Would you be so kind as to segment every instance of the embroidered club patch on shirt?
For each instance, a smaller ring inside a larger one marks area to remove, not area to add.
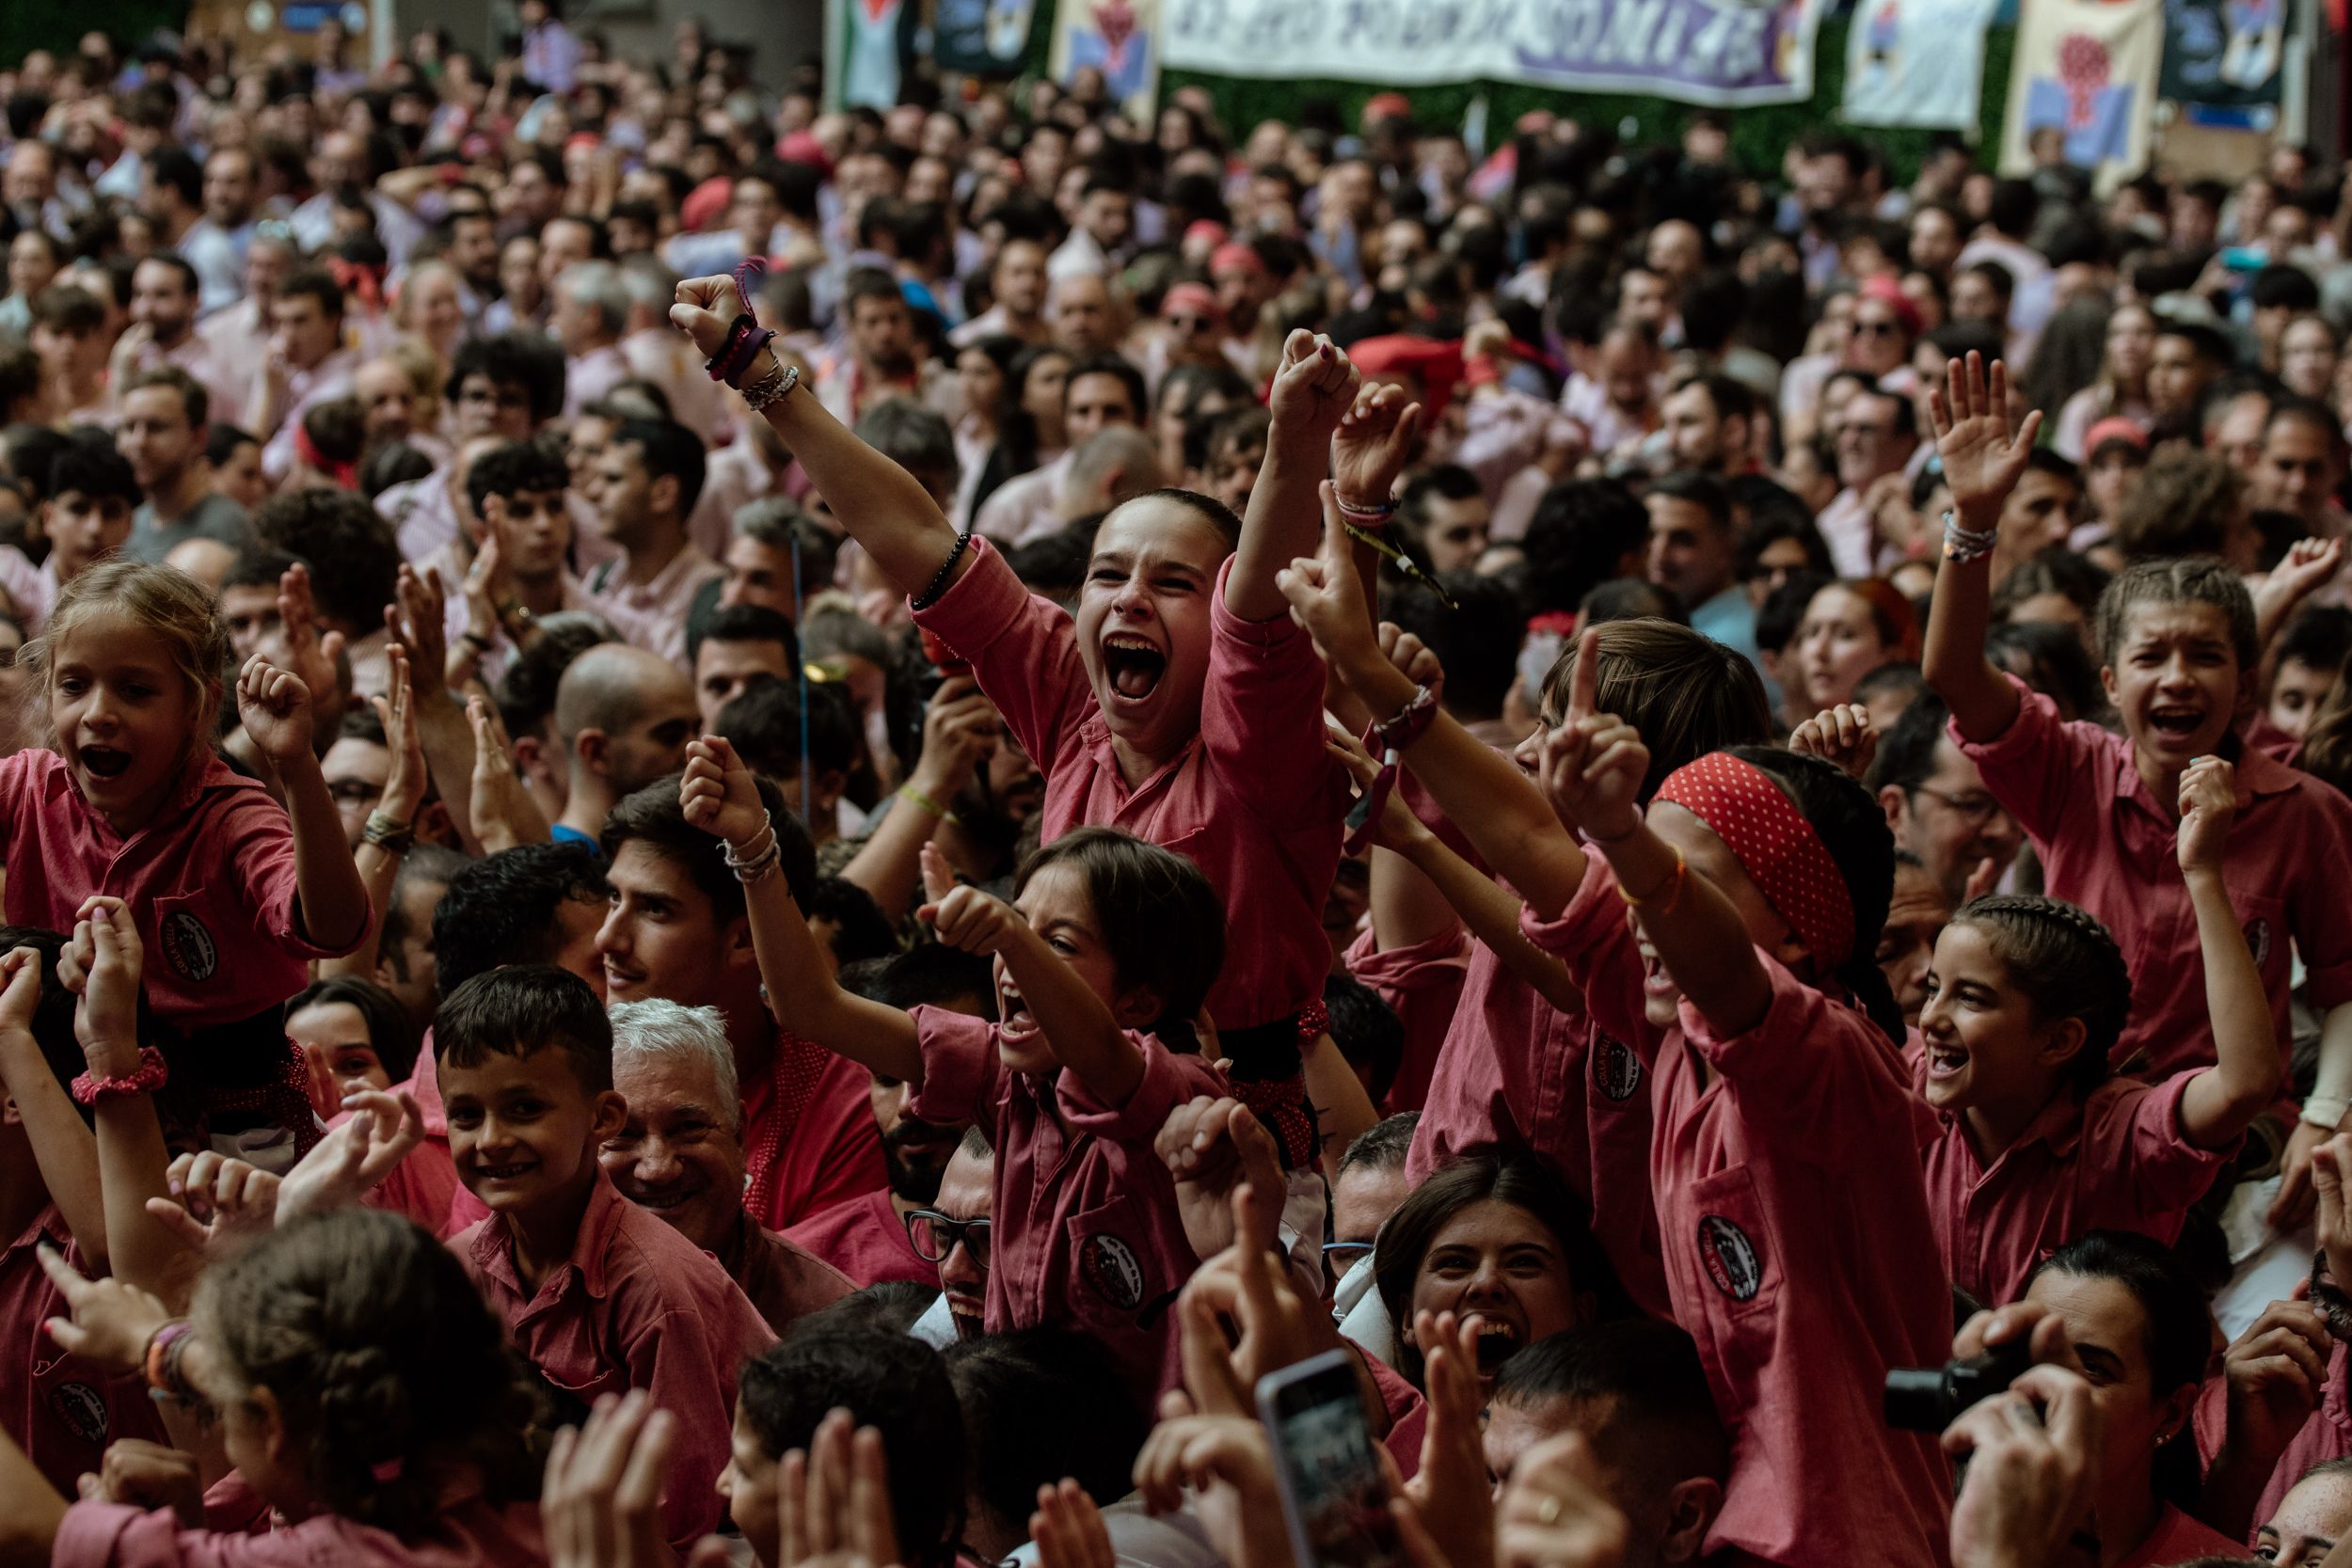
[[[1699,1243],[1707,1272],[1717,1288],[1737,1303],[1753,1301],[1761,1288],[1762,1273],[1760,1258],[1752,1242],[1739,1226],[1723,1216],[1704,1215],[1699,1224]]]
[[[1141,1305],[1144,1294],[1144,1274],[1134,1249],[1119,1238],[1104,1232],[1089,1236],[1081,1244],[1082,1272],[1097,1294],[1107,1304],[1122,1311],[1132,1311]]]
[[[180,910],[164,920],[161,935],[166,957],[175,972],[190,982],[202,982],[212,977],[217,967],[217,947],[208,928],[191,912]]]
[[[1592,1070],[1595,1086],[1610,1101],[1622,1102],[1632,1099],[1641,1089],[1644,1074],[1640,1060],[1627,1045],[1603,1035],[1597,1038],[1592,1053]]]

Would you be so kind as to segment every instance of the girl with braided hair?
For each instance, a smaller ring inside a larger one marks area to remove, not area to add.
[[[88,1281],[50,1253],[43,1262],[72,1312],[45,1330],[88,1361],[145,1372],[161,1396],[203,1417],[222,1447],[208,1458],[151,1444],[118,1443],[82,1501],[68,1506],[5,1436],[0,1443],[0,1561],[231,1568],[332,1562],[384,1568],[528,1568],[546,1561],[537,1500],[540,1465],[530,1437],[543,1412],[532,1380],[454,1253],[411,1221],[381,1211],[352,1207],[288,1222],[204,1273],[187,1320],[174,1320],[159,1299],[119,1280]],[[225,1459],[234,1472],[205,1493],[199,1475]],[[263,1534],[234,1528],[273,1513],[287,1522]]]
[[[2201,757],[2182,773],[2177,856],[2197,917],[2217,1063],[2149,1082],[2109,1076],[2109,1053],[2129,1018],[2132,985],[2122,950],[2102,922],[2075,905],[2036,895],[1979,897],[1963,908],[1938,938],[1912,1060],[1919,1091],[1942,1122],[1942,1134],[1922,1150],[1931,1211],[1952,1282],[1988,1307],[2015,1300],[2040,1260],[2092,1230],[2126,1230],[2170,1243],[2187,1209],[2203,1195],[2275,1091],[2278,1056],[2263,979],[2222,882],[2222,850],[2234,813],[2234,769],[2217,757]]]

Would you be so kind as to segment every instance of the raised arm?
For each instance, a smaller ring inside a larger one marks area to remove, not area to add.
[[[405,647],[395,641],[387,645],[389,694],[371,698],[384,728],[391,762],[386,786],[368,825],[369,832],[353,851],[353,861],[368,895],[373,916],[366,936],[356,949],[342,958],[319,960],[315,971],[321,978],[341,975],[372,978],[375,972],[380,937],[402,860],[413,836],[414,824],[427,785],[427,767],[412,714],[413,705]],[[379,817],[391,837],[382,842],[375,832]]]
[[[1240,543],[1224,589],[1227,609],[1245,621],[1267,621],[1284,612],[1287,605],[1275,580],[1279,570],[1316,548],[1318,530],[1317,488],[1329,475],[1333,436],[1355,404],[1359,375],[1349,359],[1331,341],[1302,329],[1289,335],[1268,400],[1273,420],[1261,473],[1248,502]]]
[[[1041,1040],[1057,1062],[1075,1075],[1092,1098],[1108,1108],[1123,1108],[1143,1080],[1144,1055],[1120,1026],[1108,1005],[1019,912],[1001,900],[970,885],[959,885],[921,912],[944,942],[971,953],[1001,957]]]
[[[167,1196],[169,1159],[150,1089],[134,1092],[103,1092],[93,1106],[109,1259],[114,1277],[153,1292],[178,1309],[183,1308],[194,1282],[195,1263],[169,1229],[145,1210],[147,1198]],[[60,981],[80,996],[74,1025],[92,1080],[129,1080],[149,1062],[136,1033],[143,952],[135,923],[120,899],[95,896],[83,904],[72,939],[59,958]]]
[[[2185,1139],[2198,1148],[2218,1148],[2235,1140],[2277,1096],[2280,1085],[2280,1059],[2267,993],[2222,880],[2224,843],[2235,812],[2233,765],[2215,756],[2197,759],[2180,779],[2177,852],[2197,918],[2217,1064],[2193,1077],[2181,1100],[2180,1116]]]
[[[279,778],[292,828],[300,924],[304,934],[323,948],[348,949],[364,938],[370,918],[369,895],[345,842],[341,822],[312,746],[312,698],[301,680],[256,656],[246,662],[238,679],[237,697],[244,727]]]
[[[1534,946],[1520,928],[1521,900],[1470,863],[1419,819],[1398,796],[1392,793],[1383,808],[1372,852],[1370,906],[1375,942],[1381,951],[1415,945],[1460,926],[1495,953],[1508,970],[1563,1012],[1581,1007],[1581,998],[1564,962]],[[1356,776],[1359,790],[1372,789],[1378,766],[1353,738],[1333,740],[1332,749]]]
[[[1614,871],[1642,930],[1682,995],[1721,1037],[1742,1035],[1762,1021],[1772,1003],[1772,984],[1737,907],[1709,879],[1688,868],[1680,852],[1646,825],[1637,796],[1650,758],[1639,733],[1612,715],[1597,715],[1578,724],[1564,724],[1545,739],[1542,772],[1545,790],[1565,817],[1578,821]]]
[[[771,1008],[785,1028],[885,1076],[919,1085],[923,1073],[917,1031],[909,1014],[842,990],[773,861],[745,884],[746,906],[759,971]],[[772,831],[752,773],[724,739],[709,736],[690,744],[680,800],[687,820],[725,842],[732,860],[755,860],[773,849]]]
[[[1584,854],[1549,804],[1510,760],[1487,747],[1439,708],[1419,736],[1404,736],[1400,754],[1489,864],[1501,867],[1531,909],[1549,918],[1565,905],[1585,875]],[[1437,660],[1411,637],[1374,628],[1363,603],[1351,546],[1328,485],[1322,495],[1326,533],[1318,555],[1294,560],[1277,578],[1281,592],[1325,657],[1377,721],[1399,715],[1422,686],[1441,675]]]
[[[1000,726],[997,713],[969,675],[956,675],[943,683],[927,709],[921,751],[914,770],[866,843],[842,873],[847,879],[866,889],[894,923],[907,914],[920,883],[921,850],[935,837],[981,758],[994,746]]]
[[[0,1078],[23,1123],[43,1182],[91,1271],[102,1274],[107,1267],[106,1239],[96,1140],[90,1128],[84,1124],[65,1087],[59,1084],[31,1029],[43,987],[43,959],[40,951],[25,946],[0,957]]]
[[[1922,669],[1931,685],[1945,699],[1963,735],[1979,743],[1998,738],[2015,719],[2019,704],[2014,689],[1983,651],[1990,616],[1992,541],[2008,496],[2023,473],[2042,417],[2037,409],[2012,434],[2006,367],[1995,359],[1988,378],[1979,354],[1948,363],[1948,389],[1931,392],[1931,412],[1944,469],[1954,497],[1957,530],[1980,538],[1980,548],[1956,538],[1947,541],[1934,587]]]
[[[834,508],[834,514],[900,591],[913,597],[929,588],[955,547],[956,531],[919,483],[902,467],[858,439],[824,408],[806,381],[767,405],[760,412]],[[740,304],[732,277],[709,277],[680,282],[669,317],[707,357],[723,347]],[[740,385],[756,388],[782,371],[773,352],[763,349],[740,378]],[[969,552],[957,561],[954,576],[968,568]]]

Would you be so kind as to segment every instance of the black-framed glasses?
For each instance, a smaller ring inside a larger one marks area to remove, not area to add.
[[[1332,1242],[1323,1244],[1322,1255],[1327,1275],[1335,1284],[1363,1257],[1373,1252],[1375,1243],[1369,1242]]]
[[[1922,784],[1915,786],[1914,793],[1924,795],[1936,800],[1974,827],[1980,828],[1991,822],[2004,809],[1996,799],[1988,794],[1979,793],[1955,795]]]
[[[919,1257],[932,1263],[944,1261],[960,1243],[966,1247],[975,1262],[984,1271],[989,1266],[991,1221],[986,1217],[963,1221],[935,1210],[922,1209],[910,1212],[904,1219],[909,1241]]]

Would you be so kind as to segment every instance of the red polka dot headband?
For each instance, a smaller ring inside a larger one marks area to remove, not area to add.
[[[1844,878],[1809,821],[1763,770],[1724,752],[1700,757],[1669,776],[1655,798],[1681,805],[1698,816],[1721,837],[1776,913],[1787,922],[1824,974],[1840,968],[1851,954],[1855,932],[1851,898]]]

